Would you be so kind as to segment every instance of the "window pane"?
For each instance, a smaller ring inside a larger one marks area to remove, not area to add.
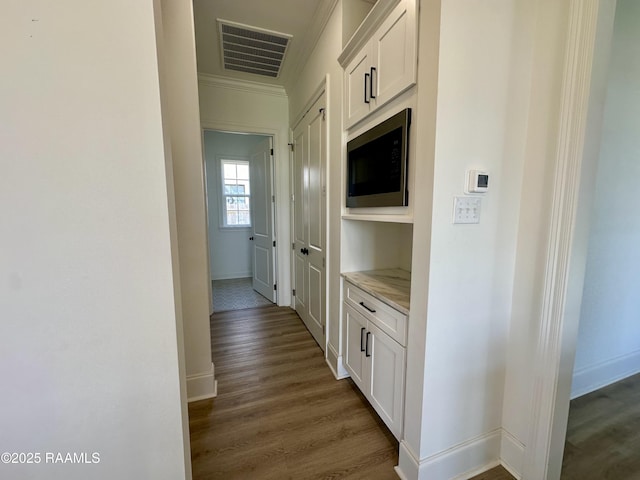
[[[227,209],[228,211],[233,210],[237,210],[237,206],[236,197],[233,197],[230,196],[226,197],[226,203]]]
[[[225,179],[235,179],[236,177],[236,165],[232,163],[223,163],[223,174]]]
[[[249,209],[249,205],[248,198],[246,197],[235,197],[235,201],[238,210],[247,210]]]
[[[243,179],[248,180],[249,178],[249,166],[246,164],[238,164],[237,167],[237,178],[239,179]]]
[[[227,183],[225,186],[225,194],[231,195],[236,194],[237,194],[237,190],[238,186],[235,184]]]
[[[249,195],[250,193],[250,182],[247,180],[238,180],[238,185],[239,189],[238,193],[240,194]]]
[[[231,211],[227,211],[227,225],[237,225],[238,223],[238,212]]]
[[[238,213],[238,224],[245,225],[250,225],[250,213],[247,211],[241,211],[239,212]]]
[[[221,199],[223,207],[223,214],[224,218],[222,222],[224,226],[251,226],[250,197],[249,163],[245,161],[224,160],[221,162],[222,170],[222,192]]]

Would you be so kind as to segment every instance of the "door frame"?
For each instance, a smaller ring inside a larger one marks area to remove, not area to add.
[[[589,107],[590,87],[595,47],[600,0],[570,0],[567,28],[567,39],[562,78],[560,111],[553,186],[549,188],[552,198],[543,277],[539,283],[542,288],[541,314],[537,328],[532,361],[532,398],[529,434],[525,451],[522,478],[556,480],[560,476],[566,431],[581,300],[581,292],[584,279],[584,258],[579,258],[574,248],[578,241],[584,242],[587,230],[575,228],[578,217],[586,217],[580,199],[586,127]]]
[[[205,131],[213,131],[224,133],[243,135],[258,135],[267,137],[271,137],[271,142],[273,150],[270,161],[272,192],[276,199],[272,206],[273,215],[272,222],[272,233],[273,239],[279,246],[277,231],[277,217],[278,213],[277,203],[279,196],[277,189],[276,172],[277,172],[276,149],[278,134],[277,130],[267,128],[257,127],[246,128],[235,125],[213,122],[201,122],[201,137],[204,176],[204,180],[203,188],[205,193],[206,225],[207,248],[208,264],[207,268],[209,279],[211,278],[210,240],[209,235],[208,194],[206,186],[206,161],[204,139],[204,135]],[[287,284],[285,277],[287,269],[282,267],[279,260],[281,258],[278,254],[279,248],[275,248],[273,253],[274,255],[273,268],[273,278],[278,286]],[[275,304],[281,306],[281,301],[284,295],[281,295],[280,288],[275,291]],[[210,307],[210,314],[213,314],[213,301],[212,282],[209,280],[209,290],[211,302]]]

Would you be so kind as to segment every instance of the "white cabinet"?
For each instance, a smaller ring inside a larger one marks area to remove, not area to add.
[[[344,285],[343,320],[345,344],[345,366],[354,382],[364,394],[395,437],[400,439],[402,434],[404,405],[404,386],[406,355],[406,316],[383,303],[345,280]]]
[[[370,48],[365,48],[359,52],[349,65],[345,68],[345,89],[346,93],[345,112],[347,126],[349,127],[369,114],[371,110],[371,101],[370,96],[372,64]]]
[[[345,111],[345,123],[349,128],[375,110],[388,102],[414,84],[416,80],[417,56],[417,46],[415,0],[402,0],[391,12],[374,32],[370,39],[351,59],[345,68],[345,90],[346,94]]]
[[[367,376],[365,370],[365,365],[367,361],[366,356],[365,342],[367,341],[366,334],[368,325],[368,321],[351,307],[346,302],[343,306],[343,316],[345,328],[345,365],[350,374],[353,381],[361,390],[366,393]]]

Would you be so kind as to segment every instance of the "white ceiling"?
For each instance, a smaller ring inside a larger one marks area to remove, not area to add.
[[[337,0],[193,0],[198,70],[201,73],[255,81],[263,83],[284,86],[297,75],[314,46]],[[280,76],[275,78],[227,70],[222,67],[217,19],[221,19],[287,34],[292,35]]]

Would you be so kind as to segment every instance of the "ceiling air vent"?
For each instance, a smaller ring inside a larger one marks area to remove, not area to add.
[[[282,64],[291,36],[289,35],[230,22],[218,19],[221,42],[223,67],[228,70],[233,70],[276,78],[279,76]]]

